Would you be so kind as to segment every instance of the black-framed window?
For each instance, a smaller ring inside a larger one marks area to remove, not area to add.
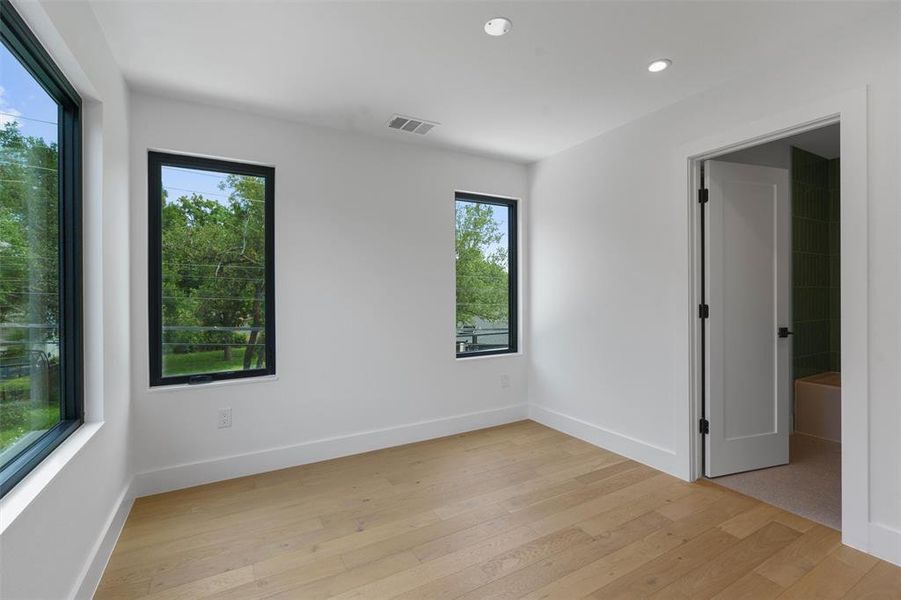
[[[270,167],[150,151],[148,155],[149,207],[149,296],[150,382],[152,386],[204,382],[275,374],[274,225],[274,169]]]
[[[456,354],[458,358],[518,352],[518,316],[517,204],[515,200],[458,192],[455,199],[456,313]]]
[[[0,215],[0,495],[5,494],[83,422],[81,231],[81,154],[80,97],[7,0],[0,0]]]

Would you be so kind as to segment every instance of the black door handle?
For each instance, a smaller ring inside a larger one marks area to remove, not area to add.
[[[778,337],[781,338],[786,338],[791,335],[794,335],[794,332],[790,331],[787,327],[779,327],[777,331]]]

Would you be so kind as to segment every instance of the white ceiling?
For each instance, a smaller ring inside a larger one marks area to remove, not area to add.
[[[829,126],[820,128],[778,141],[786,144],[800,148],[824,158],[831,159],[840,157],[840,124],[834,124]]]
[[[375,2],[319,2],[151,1],[95,1],[91,3],[128,82],[139,89],[317,124],[420,143],[430,143],[527,162],[550,155],[638,117],[752,71],[763,69],[828,37],[831,32],[865,15],[874,5],[858,3],[686,2]],[[442,123],[425,137],[386,129],[385,123],[394,112]],[[503,38],[490,38],[481,31],[485,20],[500,15],[513,19],[513,31]],[[646,64],[656,57],[671,57],[674,66],[659,75],[647,73]]]
[[[755,146],[717,156],[716,160],[738,163],[790,169],[792,164],[792,150],[793,146],[827,159],[839,158],[840,154],[840,125],[836,123],[798,134]]]

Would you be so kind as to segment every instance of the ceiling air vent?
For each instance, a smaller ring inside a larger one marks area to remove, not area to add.
[[[403,116],[395,114],[387,123],[388,128],[423,135],[427,133],[439,123],[427,121],[423,119]]]

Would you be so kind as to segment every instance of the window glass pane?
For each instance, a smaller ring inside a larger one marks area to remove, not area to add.
[[[509,229],[513,211],[510,205],[477,202],[457,199],[456,204],[456,347],[457,354],[507,350],[511,348],[510,309],[511,284],[510,279],[510,250]]]
[[[26,70],[4,44],[0,44],[0,209],[0,468],[7,464],[27,446],[61,420],[60,349],[59,183],[58,126],[59,106]]]
[[[266,368],[265,313],[266,282],[265,229],[265,178],[172,166],[163,166],[161,175],[162,191],[162,376],[167,377]]]

